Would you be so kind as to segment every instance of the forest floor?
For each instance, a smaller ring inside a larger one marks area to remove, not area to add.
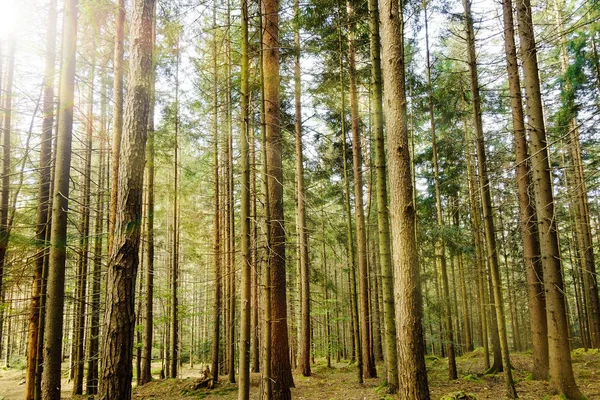
[[[397,400],[399,396],[386,395],[382,386],[384,370],[381,364],[378,369],[380,378],[369,379],[362,385],[356,384],[356,370],[345,363],[334,363],[330,369],[326,367],[324,360],[317,360],[317,364],[312,366],[312,375],[308,378],[295,373],[294,378],[296,387],[292,389],[292,399],[304,400]],[[457,358],[459,380],[447,380],[447,360],[428,356],[427,362],[429,385],[432,399],[503,399],[505,391],[503,374],[481,376],[480,373],[484,370],[481,349]],[[182,370],[182,379],[173,379],[155,380],[148,384],[134,389],[133,398],[137,400],[146,399],[185,399],[228,400],[237,399],[237,385],[227,383],[227,377],[223,376],[217,386],[212,389],[191,389],[201,374],[202,366],[198,365],[193,369],[186,365]],[[530,373],[532,366],[531,353],[515,353],[510,355],[514,369],[513,373],[517,391],[520,399],[534,399],[553,400],[561,397],[552,395],[547,382],[530,380]],[[600,353],[596,351],[584,352],[580,348],[572,353],[575,377],[582,392],[590,399],[600,399]],[[24,369],[0,369],[0,400],[22,399],[24,394]],[[251,399],[258,399],[260,388],[260,374],[251,374]],[[63,398],[70,398],[71,385],[64,379],[63,384]],[[91,398],[87,396],[76,396],[82,400]],[[157,372],[160,367],[157,363],[153,371]]]

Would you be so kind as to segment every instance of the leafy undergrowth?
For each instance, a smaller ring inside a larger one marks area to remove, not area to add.
[[[295,373],[294,378],[296,387],[292,389],[292,398],[300,400],[386,400],[399,399],[399,395],[388,395],[383,377],[384,372],[383,365],[379,365],[378,371],[381,377],[367,380],[363,385],[357,384],[356,369],[348,364],[337,363],[328,369],[322,361],[312,366],[312,374],[309,378]],[[427,364],[429,384],[432,399],[449,400],[503,399],[505,393],[504,374],[480,375],[484,368],[482,349],[477,349],[457,359],[459,380],[447,380],[447,359],[431,356],[427,356]],[[237,385],[228,383],[224,375],[215,389],[190,390],[195,380],[191,377],[178,380],[171,379],[154,381],[134,391],[134,399],[183,399],[232,400],[237,398]],[[561,398],[552,394],[547,382],[531,380],[532,359],[530,353],[515,353],[510,355],[514,367],[513,376],[520,399],[552,400]],[[585,351],[578,349],[573,352],[573,362],[575,375],[580,388],[589,399],[600,398],[600,354],[596,351]],[[260,374],[251,374],[251,399],[259,399],[260,383]],[[193,370],[185,370],[189,375],[193,377]]]

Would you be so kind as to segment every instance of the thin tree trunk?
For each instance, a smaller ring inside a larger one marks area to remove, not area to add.
[[[116,398],[127,400],[131,398],[132,362],[134,330],[135,326],[134,299],[135,282],[139,260],[139,249],[141,228],[140,224],[142,207],[144,163],[150,98],[150,80],[152,73],[152,36],[154,0],[135,0],[133,8],[131,34],[129,85],[124,123],[126,133],[123,137],[120,155],[118,209],[115,227],[115,238],[108,264],[105,324],[105,334],[103,338],[100,388],[99,397],[106,400]]]
[[[49,268],[47,286],[47,292],[44,345],[44,365],[42,384],[42,398],[50,400],[60,400],[63,323],[67,227],[67,216],[70,176],[74,94],[75,84],[77,20],[77,0],[67,0],[65,4],[64,13],[59,105],[57,148],[53,197],[52,221],[50,242]]]
[[[350,99],[352,131],[352,150],[353,156],[354,194],[357,245],[358,283],[359,292],[358,298],[360,317],[361,346],[364,378],[376,378],[376,371],[371,343],[371,319],[369,303],[368,269],[367,262],[366,235],[363,196],[362,152],[360,138],[360,118],[358,114],[358,94],[356,78],[354,34],[355,28],[353,0],[347,0],[348,36],[348,64],[350,84]]]
[[[489,265],[497,320],[501,354],[504,367],[507,396],[511,398],[517,397],[512,377],[512,373],[508,347],[505,318],[503,306],[497,249],[490,191],[490,185],[487,170],[487,163],[481,114],[481,102],[479,94],[475,46],[475,41],[471,11],[471,0],[464,0],[465,28],[467,34],[468,58],[471,88],[471,94],[476,142],[476,147],[478,162],[479,182],[482,195],[481,199],[482,203],[484,228]]]
[[[124,41],[125,19],[126,13],[125,4],[125,0],[117,0],[116,5],[116,11],[115,42],[113,64],[114,71],[113,92],[113,120],[111,168],[110,174],[111,180],[109,219],[109,228],[108,241],[109,257],[113,247],[117,208],[120,153],[123,125],[123,97]]]
[[[454,343],[454,332],[450,300],[450,293],[444,240],[440,233],[436,239],[435,245],[436,261],[438,272],[441,276],[442,286],[442,301],[444,312],[444,322],[445,338],[448,362],[449,367],[448,371],[450,380],[458,379],[457,372]],[[438,228],[441,233],[444,228],[444,222],[442,210],[441,194],[437,151],[436,128],[434,112],[434,105],[433,90],[431,78],[431,68],[429,48],[428,20],[427,11],[427,2],[424,6],[425,14],[426,63],[428,88],[429,110],[430,127],[432,147],[432,162],[433,166],[436,206],[436,212]]]
[[[106,65],[102,66],[101,81],[101,106],[100,137],[101,143],[99,157],[99,168],[98,189],[96,205],[95,231],[94,246],[94,255],[92,271],[92,283],[90,309],[91,310],[88,355],[88,367],[86,385],[86,395],[97,395],[98,386],[99,348],[100,320],[100,299],[102,260],[104,217],[105,199],[104,192],[107,179],[107,158],[107,139],[106,134],[107,96]]]
[[[84,354],[85,327],[87,299],[87,279],[89,259],[89,244],[90,220],[92,151],[94,128],[94,116],[93,112],[94,98],[94,86],[96,55],[95,47],[96,35],[96,27],[92,27],[92,56],[90,65],[87,119],[84,159],[85,164],[82,178],[83,182],[82,188],[83,198],[81,209],[82,219],[80,229],[81,238],[79,243],[78,278],[78,284],[75,317],[75,338],[73,395],[81,395],[83,391],[84,365],[85,361]]]
[[[154,145],[155,141],[154,122],[155,98],[155,64],[153,63],[150,80],[150,98],[148,122],[146,165],[147,171],[147,204],[145,233],[147,242],[146,261],[145,292],[145,308],[144,331],[144,339],[142,353],[142,364],[140,378],[140,385],[146,384],[152,380],[151,369],[153,341],[153,318],[154,280],[154,255],[155,251],[154,242],[154,214],[155,196],[154,191],[155,169],[155,149]],[[152,47],[154,52],[156,37],[156,19],[153,19],[152,36]],[[156,10],[152,10],[153,16]]]
[[[241,194],[240,210],[242,267],[241,282],[241,316],[239,362],[239,377],[238,400],[246,400],[250,399],[250,366],[251,314],[251,279],[252,271],[251,248],[251,227],[250,220],[251,216],[250,167],[249,142],[250,138],[249,119],[249,79],[248,28],[249,19],[248,10],[248,0],[241,0],[242,17],[241,22],[241,51],[242,55],[241,66],[241,89],[240,138]]]
[[[387,124],[387,135],[390,188],[390,214],[391,220],[395,281],[395,314],[397,325],[399,392],[401,398],[426,400],[430,398],[424,356],[424,345],[422,325],[422,302],[415,230],[415,205],[413,201],[413,187],[408,135],[406,99],[403,16],[399,2],[392,0],[382,0],[381,9],[387,11],[381,15],[382,67],[384,86],[385,113]]]
[[[295,93],[295,142],[297,197],[297,232],[299,252],[300,276],[300,288],[301,310],[299,337],[299,353],[298,368],[303,376],[311,376],[310,361],[310,346],[311,342],[310,333],[311,318],[310,313],[310,285],[308,249],[308,235],[306,229],[306,214],[303,157],[302,128],[301,87],[300,52],[300,34],[299,27],[300,21],[299,0],[294,0],[294,7],[295,18],[294,25],[294,40],[295,58],[294,71]]]
[[[220,331],[221,303],[221,287],[222,283],[221,270],[221,213],[220,190],[219,167],[218,107],[217,47],[216,28],[216,20],[217,6],[215,2],[213,6],[213,41],[212,46],[213,72],[213,102],[212,106],[213,140],[213,163],[214,195],[213,243],[214,251],[213,257],[214,261],[214,275],[215,279],[214,286],[215,294],[213,308],[214,321],[213,324],[212,347],[212,365],[211,370],[213,377],[213,382],[217,384],[219,375],[219,353]]]
[[[28,341],[25,393],[25,400],[41,399],[40,392],[36,397],[36,387],[41,388],[41,375],[36,375],[43,362],[42,351],[40,344],[40,332],[43,328],[44,323],[41,311],[43,286],[45,286],[43,275],[44,261],[48,243],[46,242],[50,191],[52,140],[52,132],[54,121],[54,89],[56,48],[56,33],[57,7],[56,0],[51,0],[49,5],[46,44],[46,54],[44,79],[43,117],[40,150],[40,175],[38,187],[38,201],[36,223],[36,246],[37,250],[33,282]]]

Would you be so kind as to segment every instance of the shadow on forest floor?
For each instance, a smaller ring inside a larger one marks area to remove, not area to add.
[[[305,377],[298,374],[293,375],[296,387],[292,389],[292,398],[300,400],[383,400],[399,399],[399,396],[386,395],[383,384],[384,369],[382,364],[378,365],[379,378],[368,379],[363,386],[356,383],[356,369],[346,363],[335,363],[331,369],[324,366],[324,360],[317,360],[317,364],[312,366],[313,376]],[[505,392],[502,373],[484,376],[480,375],[484,368],[481,348],[457,358],[459,380],[447,380],[447,360],[433,356],[427,356],[428,379],[432,399],[502,399]],[[191,389],[203,370],[199,365],[191,370],[188,365],[182,368],[182,379],[157,379],[146,385],[134,389],[133,398],[137,400],[146,399],[181,399],[232,400],[237,398],[237,385],[228,383],[226,376],[222,376],[218,385],[213,389]],[[513,373],[519,398],[552,400],[561,398],[551,394],[547,382],[530,380],[532,361],[530,353],[512,353],[511,360],[515,369]],[[600,399],[600,355],[598,351],[584,352],[582,348],[572,352],[575,377],[583,393],[590,399]],[[24,394],[24,371],[17,369],[0,369],[0,400],[22,399]],[[251,374],[251,399],[259,399],[260,383],[260,374]],[[63,383],[63,398],[70,398],[70,386],[66,380]],[[77,399],[92,399],[87,396],[78,396]]]

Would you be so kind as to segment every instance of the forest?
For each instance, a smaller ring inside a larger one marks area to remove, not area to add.
[[[593,0],[67,0],[0,0],[0,399],[263,399],[592,399],[600,397],[600,302],[596,264],[600,256],[600,2]]]

